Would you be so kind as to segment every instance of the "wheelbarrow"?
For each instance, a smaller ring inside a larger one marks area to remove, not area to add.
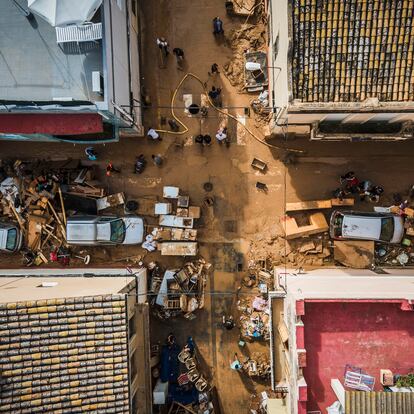
[[[254,158],[251,164],[252,167],[262,172],[265,172],[267,168],[267,164],[263,161],[257,158]]]

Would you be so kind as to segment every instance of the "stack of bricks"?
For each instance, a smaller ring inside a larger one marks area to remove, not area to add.
[[[414,34],[412,30],[414,14],[414,0],[290,0],[292,16],[292,81],[293,97],[303,102],[359,102],[371,97],[375,97],[384,102],[414,101],[414,81],[413,62]]]
[[[125,295],[110,295],[42,300],[0,304],[0,373],[1,377],[0,406],[0,413],[20,414],[49,413],[129,413],[127,330]]]

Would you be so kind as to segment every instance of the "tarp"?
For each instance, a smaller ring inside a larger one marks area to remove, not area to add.
[[[41,17],[51,25],[54,26],[62,26],[70,24],[81,24],[91,19],[101,4],[103,0],[28,0],[28,6],[31,11]]]

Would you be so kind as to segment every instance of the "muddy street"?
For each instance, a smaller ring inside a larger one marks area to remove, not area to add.
[[[279,137],[267,141],[282,149],[266,146],[246,132],[243,125],[261,136],[267,133],[265,124],[246,109],[255,95],[241,92],[238,63],[231,40],[246,19],[226,16],[223,0],[201,0],[190,2],[183,0],[154,0],[140,2],[142,84],[150,104],[143,111],[145,129],[169,130],[168,120],[172,119],[172,105],[176,115],[189,130],[183,134],[160,133],[162,141],[154,141],[146,137],[122,137],[119,142],[94,146],[98,155],[98,161],[86,161],[85,146],[66,143],[47,143],[0,141],[1,159],[81,159],[84,165],[92,166],[108,193],[123,192],[131,199],[161,200],[163,186],[175,186],[190,197],[192,205],[202,206],[200,220],[197,226],[200,256],[212,264],[212,272],[207,282],[204,308],[191,321],[182,317],[163,319],[151,314],[151,344],[164,343],[168,333],[173,332],[180,347],[192,336],[211,383],[216,389],[222,414],[246,413],[252,396],[269,388],[269,381],[257,381],[230,368],[235,353],[247,357],[256,353],[269,355],[269,342],[261,339],[240,345],[240,331],[237,320],[234,330],[225,330],[221,324],[223,315],[232,314],[237,318],[239,299],[258,296],[258,287],[251,288],[241,283],[248,273],[249,261],[273,257],[272,265],[300,266],[316,264],[311,261],[305,262],[280,252],[286,245],[280,220],[285,213],[285,203],[330,198],[333,190],[339,186],[339,176],[347,171],[355,171],[358,176],[383,185],[385,192],[382,201],[391,203],[394,193],[406,194],[414,182],[414,164],[411,159],[414,143],[315,143],[300,135],[286,139]],[[146,263],[157,261],[165,268],[178,268],[187,260],[183,257],[162,257],[157,251],[149,253],[136,246],[129,247],[119,246],[112,249],[89,248],[95,266],[119,266],[118,259],[133,256],[139,257]],[[209,106],[207,117],[191,116],[183,109],[189,97],[199,104],[211,86],[222,88],[222,110],[239,120],[227,119],[230,145],[219,144],[214,136],[226,116]],[[167,38],[171,49],[181,47],[185,54],[184,66],[178,69],[174,55],[162,59],[156,40],[160,36]],[[223,19],[225,35],[218,39],[212,32],[212,19],[218,15]],[[287,166],[283,161],[287,147],[305,151]],[[134,163],[141,153],[149,161],[142,174],[134,174]],[[211,146],[198,145],[193,138],[200,134],[212,136]],[[251,163],[255,157],[268,164],[265,172],[252,168]],[[105,169],[109,161],[122,171],[107,177]],[[260,38],[265,27],[260,18],[251,19],[259,28],[254,36]],[[372,209],[372,205],[356,200],[355,209]],[[164,159],[161,167],[152,162],[152,155],[159,155]],[[208,73],[213,63],[217,63],[220,73],[212,76]],[[147,225],[156,225],[155,217],[144,217]],[[176,89],[187,72],[198,77],[187,79]],[[19,266],[20,255],[16,255],[15,265],[5,261],[9,267]],[[214,205],[210,207],[205,204],[206,197],[214,198]],[[257,188],[257,182],[265,184],[266,192]],[[211,183],[211,191],[206,191],[205,183]],[[81,265],[73,261],[72,266]]]

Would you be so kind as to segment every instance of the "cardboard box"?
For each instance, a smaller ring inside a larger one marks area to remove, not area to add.
[[[380,383],[385,386],[390,386],[394,385],[394,380],[392,371],[388,369],[381,369],[380,372]]]

